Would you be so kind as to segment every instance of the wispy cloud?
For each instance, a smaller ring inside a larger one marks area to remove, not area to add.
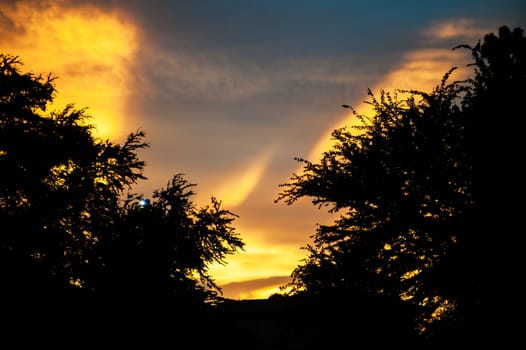
[[[217,198],[221,198],[225,205],[230,208],[235,208],[242,204],[248,197],[259,183],[274,152],[273,147],[265,150],[260,154],[252,159],[246,167],[245,167],[225,176],[225,178],[219,186],[214,194]]]
[[[438,21],[430,25],[424,32],[424,36],[429,40],[437,41],[451,39],[460,40],[469,39],[471,41],[480,39],[482,34],[488,33],[495,30],[495,28],[483,23],[475,21],[474,19],[468,18],[454,18],[456,19]]]

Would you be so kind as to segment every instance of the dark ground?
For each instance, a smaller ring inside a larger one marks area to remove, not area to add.
[[[130,303],[117,303],[113,305],[82,305],[72,304],[51,302],[47,304],[39,302],[38,308],[32,303],[7,305],[2,314],[1,339],[0,349],[28,349],[35,348],[58,349],[207,349],[287,350],[342,349],[437,349],[458,348],[460,343],[448,340],[439,344],[432,344],[414,336],[412,325],[404,315],[405,311],[372,304],[365,300],[355,303],[346,303],[331,301],[318,302],[290,299],[275,299],[234,301],[227,299],[212,312],[192,313],[182,312],[178,309],[167,309],[162,306],[146,307],[139,310]],[[477,347],[475,343],[459,347],[469,349]]]

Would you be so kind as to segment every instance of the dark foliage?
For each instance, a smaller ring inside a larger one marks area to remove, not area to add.
[[[335,146],[323,154],[319,164],[298,158],[304,165],[302,174],[294,174],[277,198],[290,204],[302,197],[311,197],[314,204],[342,214],[332,225],[320,226],[313,236],[313,244],[304,247],[310,255],[292,272],[291,294],[304,293],[322,295],[338,290],[351,296],[357,293],[394,297],[401,303],[414,305],[418,310],[415,325],[421,334],[435,342],[451,340],[468,342],[492,337],[503,321],[494,311],[503,309],[505,299],[513,294],[513,282],[518,276],[515,246],[518,207],[513,198],[523,181],[520,177],[520,161],[524,148],[520,142],[524,112],[521,97],[526,96],[526,43],[521,28],[511,30],[503,25],[497,35],[489,34],[475,46],[462,45],[458,47],[470,50],[473,57],[474,77],[464,81],[449,82],[450,71],[445,74],[440,84],[432,92],[414,91],[383,92],[367,101],[375,109],[372,116],[356,115],[363,123],[354,129],[344,128],[333,131]]]
[[[195,309],[214,299],[221,290],[207,273],[208,265],[214,262],[225,263],[225,257],[243,248],[244,244],[232,226],[235,215],[221,208],[219,201],[213,198],[209,206],[197,209],[190,199],[193,194],[190,184],[179,173],[172,178],[166,189],[155,191],[152,203],[143,204],[137,195],[123,196],[139,180],[146,178],[141,174],[145,165],[136,152],[148,146],[143,140],[144,132],[131,133],[122,145],[93,137],[88,114],[69,105],[61,111],[46,113],[46,106],[53,101],[55,90],[52,77],[45,78],[20,71],[21,62],[15,56],[0,54],[0,193],[0,278],[2,305],[12,304],[16,300],[31,304],[36,310],[47,303],[88,312],[107,310],[147,309],[151,306],[173,310],[176,306]]]
[[[186,306],[193,303],[197,306],[204,301],[213,302],[220,290],[207,272],[208,265],[215,262],[224,264],[227,255],[236,253],[244,244],[232,225],[236,215],[221,208],[221,203],[214,198],[209,206],[197,208],[190,199],[194,192],[190,189],[196,185],[188,183],[181,174],[176,174],[164,189],[155,191],[152,201],[139,196],[129,196],[122,207],[117,222],[117,229],[109,239],[101,244],[100,256],[105,263],[100,272],[94,276],[95,282],[103,283],[96,288],[117,297],[124,295],[133,298],[146,298],[151,301],[162,300],[183,301]]]

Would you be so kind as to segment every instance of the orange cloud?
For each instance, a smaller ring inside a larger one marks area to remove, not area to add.
[[[269,233],[255,228],[245,228],[243,224],[239,224],[237,228],[243,235],[243,239],[246,244],[244,252],[229,257],[227,265],[223,265],[217,264],[211,265],[209,271],[219,284],[223,284],[235,281],[240,281],[256,279],[272,276],[281,276],[290,274],[304,256],[304,252],[296,245],[278,245],[272,242],[266,242],[257,237],[266,237]]]
[[[67,7],[63,1],[17,2],[15,6],[0,5],[0,9],[9,27],[1,28],[0,46],[4,52],[18,56],[25,66],[25,70],[44,75],[50,73],[57,78],[55,82],[58,92],[51,109],[62,109],[67,103],[74,103],[77,108],[88,108],[88,113],[94,117],[91,121],[96,127],[96,135],[103,137],[114,137],[126,135],[129,130],[124,130],[126,99],[129,88],[128,75],[137,49],[136,28],[117,12],[108,13],[92,6]]]
[[[234,173],[227,175],[227,179],[223,181],[216,191],[215,196],[220,199],[224,203],[225,207],[232,208],[238,207],[240,205],[247,199],[259,182],[264,172],[273,153],[273,149],[268,149],[255,158],[247,167],[246,169],[241,169]]]
[[[222,286],[223,294],[224,297],[236,300],[247,299],[264,299],[275,293],[279,293],[280,291],[279,287],[289,282],[291,278],[288,276],[273,276],[275,277],[270,277],[245,281],[228,283]]]

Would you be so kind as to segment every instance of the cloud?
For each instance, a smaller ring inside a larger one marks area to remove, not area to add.
[[[271,147],[255,157],[245,169],[240,169],[234,173],[226,175],[226,179],[218,187],[214,195],[222,200],[227,207],[232,208],[236,208],[244,202],[258,184],[266,169],[268,163],[274,151]]]
[[[160,52],[156,47],[148,47],[147,43],[143,43],[142,54],[143,67],[146,67],[144,79],[148,81],[150,88],[145,93],[154,95],[159,94],[167,96],[175,96],[203,101],[211,100],[228,101],[233,101],[252,96],[267,89],[269,82],[262,71],[255,65],[239,62],[224,53],[191,53],[178,50]]]
[[[280,292],[280,287],[291,281],[291,276],[273,276],[264,278],[249,280],[238,282],[232,282],[222,285],[223,297],[236,300],[247,299],[261,299],[268,298],[271,294]]]
[[[436,41],[451,39],[457,40],[462,39],[460,40],[468,39],[471,41],[480,39],[482,34],[488,33],[496,29],[494,28],[480,23],[470,18],[454,18],[456,19],[438,21],[430,25],[424,32],[424,37]]]
[[[323,58],[295,57],[282,57],[279,52],[270,60],[264,62],[248,60],[227,51],[187,51],[177,45],[165,51],[149,42],[142,42],[139,56],[141,71],[136,72],[139,85],[143,87],[140,98],[144,100],[163,97],[167,100],[189,100],[201,105],[222,103],[237,104],[246,101],[254,102],[259,99],[271,102],[284,103],[283,96],[288,96],[291,104],[301,100],[310,101],[314,98],[321,98],[335,90],[341,90],[351,85],[370,83],[376,77],[385,73],[385,58],[369,57],[357,54],[341,57],[333,56],[328,53]],[[393,58],[392,65],[397,62]]]
[[[297,244],[277,244],[267,237],[268,233],[255,227],[249,223],[247,228],[246,223],[241,224],[237,223],[236,228],[241,234],[246,245],[244,252],[229,257],[227,265],[215,264],[211,265],[209,270],[212,276],[221,284],[233,281],[239,281],[263,278],[270,276],[278,276],[289,275],[303,257],[304,253]]]
[[[129,91],[129,74],[137,49],[137,30],[126,18],[115,12],[108,13],[92,6],[67,7],[65,1],[46,1],[40,2],[20,1],[11,6],[0,4],[0,10],[2,15],[0,44],[5,53],[10,53],[19,57],[27,70],[45,75],[50,73],[57,78],[55,82],[58,92],[52,108],[61,110],[66,104],[73,103],[79,108],[88,108],[88,113],[93,116],[91,122],[95,124],[97,135],[105,137],[113,137],[120,136],[121,126],[125,121],[125,107],[126,97]]]

